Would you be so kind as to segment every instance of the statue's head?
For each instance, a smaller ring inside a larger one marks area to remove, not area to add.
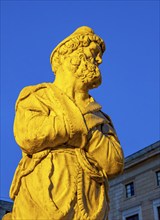
[[[90,28],[86,26],[83,26],[79,28],[68,37],[61,42],[52,52],[50,58],[52,69],[55,74],[56,75],[59,69],[60,68],[64,66],[70,71],[78,78],[81,78],[82,82],[89,85],[89,89],[91,89],[97,87],[101,82],[101,75],[98,66],[102,61],[102,55],[105,50],[105,46],[104,42],[99,36],[95,35],[94,31]]]

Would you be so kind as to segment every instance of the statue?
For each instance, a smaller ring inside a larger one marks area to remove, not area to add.
[[[50,58],[52,69],[55,74],[55,81],[52,83],[44,83],[32,86],[25,87],[21,92],[16,103],[16,112],[14,124],[14,131],[15,139],[22,150],[23,156],[18,166],[14,176],[10,191],[10,196],[14,201],[13,211],[10,215],[12,220],[24,220],[28,219],[47,220],[106,220],[109,212],[108,183],[108,178],[116,175],[122,172],[123,168],[123,153],[110,117],[101,111],[101,106],[89,95],[88,91],[101,85],[101,75],[98,66],[102,61],[102,55],[105,50],[105,45],[102,39],[94,33],[91,28],[84,26],[79,28],[73,33],[59,44],[53,51]]]

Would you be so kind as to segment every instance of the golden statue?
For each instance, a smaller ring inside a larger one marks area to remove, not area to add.
[[[106,220],[109,212],[108,183],[108,178],[116,175],[122,172],[123,168],[123,153],[111,120],[108,115],[101,111],[101,106],[89,95],[88,91],[101,85],[101,75],[98,66],[102,61],[102,55],[105,50],[105,45],[102,39],[94,33],[91,28],[84,26],[79,28],[73,33],[59,44],[53,51],[50,58],[52,69],[55,74],[55,81],[52,83],[44,83],[37,85],[25,87],[21,92],[16,103],[16,114],[14,124],[14,133],[16,141],[22,150],[23,156],[16,170],[10,191],[10,197],[14,200],[13,213],[3,218],[15,220],[96,220]]]

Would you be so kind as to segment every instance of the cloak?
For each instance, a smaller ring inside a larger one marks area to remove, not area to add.
[[[35,219],[66,220],[70,219],[79,220],[106,220],[108,215],[109,208],[108,189],[108,178],[118,174],[123,170],[123,153],[110,117],[101,111],[101,106],[90,96],[90,101],[86,107],[79,106],[62,91],[53,84],[49,83],[44,83],[38,85],[26,87],[21,92],[16,103],[16,113],[14,125],[14,131],[15,139],[22,150],[23,156],[16,170],[12,183],[10,191],[10,196],[14,201],[12,216],[13,220],[22,219]]]

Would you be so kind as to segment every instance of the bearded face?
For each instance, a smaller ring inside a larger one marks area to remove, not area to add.
[[[65,56],[61,56],[61,61],[60,59],[61,66],[65,72],[69,72],[73,77],[77,78],[80,83],[87,89],[92,89],[98,87],[101,83],[101,74],[99,69],[98,66],[102,61],[102,52],[100,46],[94,42],[91,42],[89,46],[85,47],[81,47],[76,50],[66,57]],[[59,70],[60,74],[61,74],[61,69]]]
[[[76,78],[82,79],[80,80],[89,88],[87,89],[92,89],[98,87],[101,83],[101,74],[99,69],[96,63],[95,63],[93,58],[89,59],[86,58],[85,54],[84,54],[80,56],[82,57],[77,58],[79,59],[79,64],[75,70],[74,74]],[[73,58],[71,63],[72,63],[73,66],[75,66],[74,62],[76,58]]]
[[[97,44],[94,43],[82,50],[76,51],[72,54],[71,54],[69,58],[70,60],[68,68],[70,69],[76,78],[80,79],[83,84],[89,89],[92,89],[98,87],[101,83],[101,75],[98,65],[102,62],[101,55],[102,54],[100,49]]]

